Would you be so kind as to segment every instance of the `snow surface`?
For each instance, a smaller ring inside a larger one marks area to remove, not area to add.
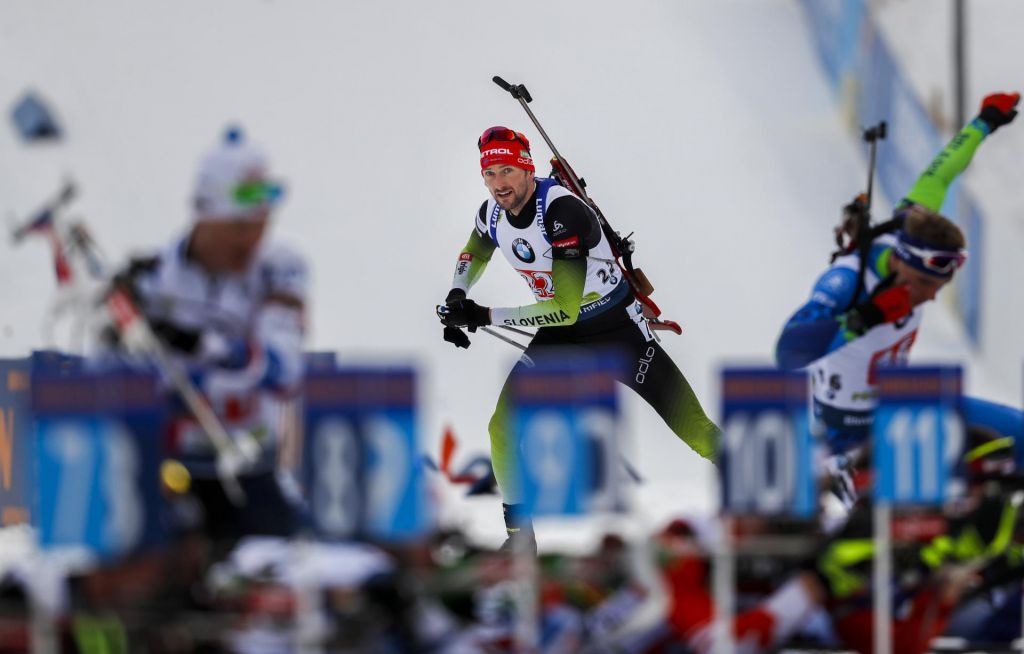
[[[663,341],[712,416],[720,414],[716,375],[724,363],[768,363],[780,328],[826,263],[839,208],[864,185],[865,164],[859,144],[846,132],[796,2],[777,0],[524,1],[507,6],[463,0],[435,3],[396,0],[367,3],[302,0],[182,0],[178,2],[5,0],[0,10],[0,107],[8,107],[25,89],[37,89],[54,105],[69,137],[61,144],[25,147],[7,126],[0,130],[0,211],[24,216],[71,174],[84,192],[75,205],[107,252],[116,258],[164,243],[189,225],[188,196],[199,156],[231,122],[243,125],[252,140],[266,146],[289,191],[273,234],[298,246],[313,264],[310,347],[338,351],[343,362],[413,361],[424,371],[424,447],[435,453],[442,426],[452,424],[462,444],[461,455],[487,451],[486,422],[515,353],[510,347],[481,333],[467,352],[443,342],[432,308],[447,292],[457,253],[472,229],[472,215],[487,194],[479,177],[475,139],[486,126],[505,123],[530,135],[539,162],[550,154],[518,104],[489,81],[494,74],[529,86],[533,110],[617,229],[636,232],[637,260],[657,287],[654,299],[685,331]],[[680,442],[640,400],[626,396],[632,459],[646,479],[638,501],[652,519],[714,506],[713,469]],[[0,246],[0,356],[20,356],[43,345],[40,328],[54,287],[47,250],[40,240],[14,249],[6,240]],[[963,336],[944,305],[930,308],[919,344],[921,359],[969,357]],[[518,275],[497,259],[473,294],[480,303],[505,306],[533,301]],[[1016,389],[1000,390],[979,362],[969,369],[968,386],[1013,403],[1020,396],[1018,355]],[[494,499],[480,500],[474,530],[493,539],[502,533]],[[574,537],[540,528],[541,543]],[[999,194],[1022,193],[1004,174]]]

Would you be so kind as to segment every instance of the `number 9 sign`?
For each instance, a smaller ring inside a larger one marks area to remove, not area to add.
[[[508,425],[513,438],[519,443],[516,474],[523,496],[524,511],[532,515],[577,515],[596,510],[617,510],[622,502],[618,483],[618,433],[619,415],[615,384],[620,362],[616,358],[568,355],[535,358],[535,367],[518,366],[512,375],[511,402]]]
[[[724,425],[719,452],[720,490],[723,512],[734,514],[809,516],[815,511],[816,503],[811,456],[812,446],[807,417],[807,383],[805,374],[788,372],[765,368],[728,368],[722,372],[722,390]]]

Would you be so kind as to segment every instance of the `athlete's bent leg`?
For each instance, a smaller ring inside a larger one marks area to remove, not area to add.
[[[699,455],[709,460],[714,460],[721,431],[708,417],[685,377],[671,358],[655,340],[647,341],[639,329],[631,326],[616,343],[630,353],[630,365],[623,382],[640,395],[662,418],[674,433]]]

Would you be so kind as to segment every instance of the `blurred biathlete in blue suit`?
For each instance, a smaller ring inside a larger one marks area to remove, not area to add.
[[[928,166],[902,201],[897,204],[892,220],[872,230],[870,250],[862,265],[858,252],[840,253],[815,283],[810,300],[800,307],[787,322],[776,344],[776,363],[783,369],[808,369],[812,380],[814,413],[833,455],[842,455],[863,445],[869,434],[878,397],[875,376],[878,367],[905,365],[918,332],[924,302],[931,301],[967,260],[966,239],[958,227],[938,213],[952,181],[967,167],[981,142],[992,132],[1015,119],[1020,94],[995,93],[983,99],[979,115],[965,126]],[[964,398],[965,419],[969,425],[983,425],[1005,436],[1021,437],[1024,421],[1019,410],[973,398]],[[848,216],[865,209],[860,198],[846,208]]]

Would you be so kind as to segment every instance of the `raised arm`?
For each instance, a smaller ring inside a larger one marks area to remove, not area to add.
[[[902,202],[901,205],[918,204],[938,213],[951,184],[968,166],[981,142],[999,127],[1012,121],[1017,112],[1015,108],[1020,98],[1019,93],[1006,94],[997,93],[988,96],[983,100],[979,114],[958,133],[933,160],[917,180]]]

